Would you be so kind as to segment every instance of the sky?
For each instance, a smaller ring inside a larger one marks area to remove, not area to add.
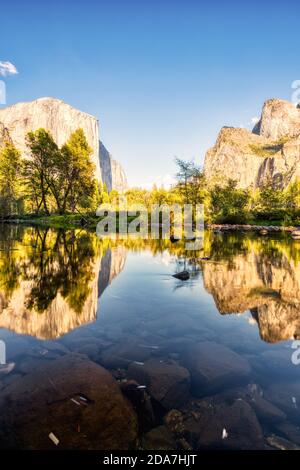
[[[299,53],[300,47],[299,21],[300,3],[293,0],[280,1],[188,0],[64,0],[58,1],[13,0],[0,3],[0,72],[6,85],[7,105],[48,96],[59,98],[79,109],[96,116],[100,123],[100,138],[111,153],[123,165],[131,186],[148,186],[170,182],[177,170],[173,158],[192,159],[202,166],[206,150],[213,145],[221,127],[225,125],[251,128],[265,100],[274,97],[291,100],[293,81],[300,79]]]

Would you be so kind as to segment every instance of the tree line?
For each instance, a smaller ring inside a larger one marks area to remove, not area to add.
[[[0,151],[0,217],[17,216],[27,214],[42,215],[75,213],[76,211],[95,214],[97,207],[103,202],[118,203],[119,195],[115,189],[108,193],[106,186],[95,179],[95,167],[91,158],[92,152],[83,130],[79,128],[71,134],[67,142],[60,149],[50,133],[43,129],[27,133],[26,142],[29,156],[23,158],[11,141],[6,142]],[[216,175],[213,179],[207,180],[202,169],[192,161],[186,161],[176,158],[177,169],[176,182],[170,189],[155,186],[150,190],[139,188],[131,188],[125,194],[128,204],[142,204],[149,208],[154,204],[204,204],[206,222],[231,223],[276,222],[282,224],[300,224],[300,180],[296,179],[283,187],[282,182],[266,178],[259,188],[240,189],[234,179],[222,179]]]
[[[284,225],[300,225],[300,180],[297,178],[288,184],[283,185],[284,177],[281,181],[266,177],[259,188],[250,187],[246,189],[239,188],[237,180],[216,176],[208,181],[205,176],[204,171],[192,161],[185,161],[177,158],[176,162],[178,170],[176,176],[176,183],[168,190],[154,186],[151,191],[140,189],[130,189],[127,193],[127,200],[133,203],[137,202],[145,205],[150,208],[151,204],[204,204],[205,222],[212,223],[244,224],[251,223],[264,224],[273,223]]]

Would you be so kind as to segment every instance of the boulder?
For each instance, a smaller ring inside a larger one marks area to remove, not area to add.
[[[240,387],[232,389],[228,389],[224,392],[214,396],[214,399],[223,402],[231,403],[236,400],[242,399],[248,403],[253,409],[261,422],[271,424],[284,422],[286,419],[285,413],[272,403],[264,398],[263,393],[260,387],[256,384],[249,384],[245,387]]]
[[[124,341],[120,343],[116,343],[109,347],[104,350],[99,357],[99,361],[101,365],[110,369],[113,369],[122,367],[127,368],[130,363],[134,361],[143,362],[148,359],[151,355],[152,350],[145,345],[140,341],[135,338],[130,337]]]
[[[165,408],[168,409],[174,408],[182,405],[188,400],[190,387],[190,375],[187,369],[181,366],[176,362],[171,360],[163,361],[156,359],[150,359],[142,365],[134,363],[131,364],[128,369],[128,376],[134,379],[140,384],[146,386],[150,395]]]
[[[192,391],[195,396],[204,396],[211,393],[215,393],[220,390],[246,381],[249,377],[251,370],[248,361],[228,348],[217,343],[213,342],[203,342],[192,346],[187,350],[183,357],[183,363],[191,373],[192,385]]]
[[[0,440],[2,448],[35,449],[51,449],[56,446],[49,437],[50,432],[59,440],[57,448],[66,449],[128,449],[135,445],[137,434],[137,418],[130,404],[123,396],[116,382],[108,371],[79,354],[71,353],[42,366],[37,368],[25,376],[16,380],[0,392]]]
[[[299,426],[297,426],[288,421],[284,421],[276,425],[276,429],[287,439],[297,445],[300,446],[300,430]]]
[[[176,444],[174,438],[169,430],[166,426],[162,425],[149,431],[144,437],[143,442],[143,449],[148,450],[176,450]]]
[[[150,396],[147,392],[145,388],[141,388],[137,382],[133,380],[126,380],[121,382],[120,386],[123,394],[131,403],[138,417],[140,431],[145,432],[150,430],[155,424],[155,418]]]
[[[223,402],[215,401],[214,398],[199,400],[191,404],[187,410],[183,410],[184,417],[183,421],[183,425],[185,429],[185,435],[194,448],[199,450],[206,449],[223,449],[240,450],[261,449],[264,447],[262,430],[255,413],[249,404],[242,399],[238,399],[230,404]]]
[[[300,416],[300,381],[294,381],[292,382],[288,381],[280,381],[272,383],[265,391],[264,397],[275,405],[284,412],[285,412],[289,419],[296,424],[300,423],[299,422]]]

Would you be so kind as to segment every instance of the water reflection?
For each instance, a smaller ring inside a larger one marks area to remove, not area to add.
[[[111,250],[107,244],[101,244],[95,235],[82,231],[69,231],[33,228],[28,228],[4,226],[0,236],[0,327],[10,329],[17,333],[26,334],[43,339],[54,339],[81,325],[92,321],[96,318],[98,298],[107,286],[123,268],[125,261],[126,254],[124,250],[116,248]]]
[[[160,254],[177,266],[176,270],[189,269],[194,283],[202,272],[204,286],[207,292],[212,295],[218,310],[222,315],[240,313],[250,310],[253,320],[257,322],[261,338],[269,343],[300,337],[300,244],[285,237],[261,238],[236,234],[218,235],[206,232],[203,250],[195,252],[185,250],[184,242],[172,243],[168,240],[99,240],[95,234],[82,230],[67,231],[3,225],[0,234],[0,327],[44,339],[55,339],[79,326],[96,320],[98,300],[106,288],[125,266],[127,252],[149,252],[154,256]],[[179,281],[175,289],[185,285]]]
[[[257,321],[261,337],[266,342],[276,342],[296,338],[300,336],[300,265],[299,261],[300,245],[287,238],[283,239],[270,239],[241,237],[230,235],[223,238],[222,243],[218,240],[212,243],[211,251],[213,258],[211,262],[203,264],[203,276],[205,288],[213,297],[220,314],[242,313],[250,309],[253,318]]]
[[[299,279],[300,243],[281,236],[263,237],[248,235],[206,233],[203,249],[196,252],[186,251],[184,242],[172,243],[168,240],[99,240],[95,234],[83,230],[63,231],[3,225],[0,237],[0,316],[1,339],[5,339],[10,370],[0,369],[0,448],[52,449],[55,445],[48,435],[53,433],[59,441],[58,448],[83,449],[119,449],[138,448],[159,450],[217,448],[258,449],[270,446],[290,448],[300,445],[300,387],[297,368],[291,360],[292,350],[287,339],[299,337]],[[174,279],[171,274],[187,268],[192,276],[185,282]]]

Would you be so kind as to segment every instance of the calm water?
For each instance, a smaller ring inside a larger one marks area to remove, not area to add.
[[[121,449],[131,448],[154,449],[251,448],[289,448],[300,445],[300,367],[295,340],[300,339],[300,242],[278,236],[230,235],[206,233],[203,251],[186,252],[181,242],[172,244],[168,241],[100,241],[94,234],[83,231],[59,231],[3,225],[0,235],[0,338],[6,345],[6,365],[0,366],[0,447],[44,448]],[[171,275],[184,269],[190,270],[191,279],[183,283]]]

